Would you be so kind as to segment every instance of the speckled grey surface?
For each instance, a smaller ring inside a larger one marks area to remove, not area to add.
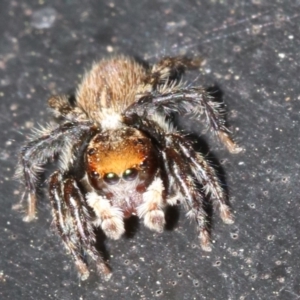
[[[300,299],[299,252],[300,244],[299,153],[300,88],[299,83],[300,39],[300,1],[245,0],[241,1],[144,1],[94,1],[64,0],[16,1],[2,0],[0,4],[0,113],[1,135],[0,158],[1,167],[0,182],[0,240],[1,248],[0,271],[0,299],[146,299],[291,299]],[[51,120],[46,108],[46,100],[51,94],[73,92],[83,72],[93,61],[114,53],[126,53],[152,62],[164,55],[188,54],[206,58],[199,77],[197,73],[190,74],[200,85],[219,87],[228,106],[228,121],[240,145],[246,149],[244,153],[233,156],[211,138],[205,138],[213,155],[222,165],[236,218],[235,224],[230,226],[222,224],[217,215],[213,215],[213,233],[214,249],[210,254],[200,249],[193,225],[181,213],[175,228],[159,235],[151,232],[141,225],[134,237],[115,241],[105,240],[113,275],[111,281],[103,283],[95,273],[86,282],[80,283],[74,269],[59,240],[50,230],[51,219],[49,205],[46,198],[40,202],[37,220],[29,224],[22,222],[20,214],[12,209],[22,192],[16,182],[12,180],[18,150],[33,126]]]

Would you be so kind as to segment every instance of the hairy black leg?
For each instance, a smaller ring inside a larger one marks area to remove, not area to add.
[[[173,148],[178,150],[182,159],[183,159],[184,163],[190,166],[190,170],[201,185],[202,186],[206,196],[210,197],[214,205],[219,208],[221,219],[227,224],[232,224],[234,221],[229,205],[227,203],[227,196],[224,191],[213,167],[209,163],[201,154],[196,152],[191,144],[181,136],[178,134],[172,134],[166,137],[170,139],[169,145],[173,145]]]
[[[72,225],[74,221],[71,215],[71,212],[67,205],[63,200],[62,185],[62,177],[60,173],[56,172],[50,177],[49,188],[49,195],[50,201],[52,205],[52,213],[53,217],[58,233],[61,237],[66,248],[71,254],[74,260],[79,273],[82,280],[87,279],[89,275],[89,271],[85,260],[83,251],[76,234]]]
[[[141,98],[131,105],[125,112],[126,116],[136,113],[140,116],[153,114],[158,111],[168,115],[172,113],[178,113],[182,114],[187,113],[194,115],[194,119],[204,115],[205,118],[205,122],[208,126],[220,139],[223,142],[230,152],[237,153],[243,149],[236,145],[230,136],[231,133],[225,124],[224,112],[220,103],[215,102],[213,97],[208,94],[203,88],[192,88],[188,89],[184,88],[174,88],[174,91],[169,91],[165,93],[151,92],[153,93],[147,93],[141,96]]]
[[[196,152],[191,145],[187,142],[180,136],[176,136],[177,141],[174,143],[178,149],[181,149],[182,155],[188,159],[188,163],[192,165],[191,169],[194,175],[203,187],[207,195],[209,195],[215,205],[219,208],[221,217],[224,222],[231,225],[234,221],[229,205],[227,203],[227,197],[222,187],[214,169],[205,159],[201,154]]]
[[[111,274],[110,270],[105,263],[97,250],[95,246],[96,240],[93,227],[91,222],[91,218],[88,211],[84,197],[75,180],[70,178],[64,179],[64,199],[70,211],[73,222],[73,227],[78,239],[80,245],[83,249],[91,258],[96,264],[98,272],[107,280],[110,278]]]
[[[171,147],[165,149],[164,154],[165,158],[164,161],[170,171],[170,175],[175,178],[177,184],[182,195],[181,202],[187,212],[187,216],[195,221],[197,225],[197,229],[201,243],[202,249],[206,251],[211,251],[211,247],[210,236],[207,226],[207,215],[204,209],[205,196],[201,190],[196,187],[194,179],[191,175],[191,171],[188,164],[184,161],[182,159],[179,153]]]
[[[198,182],[202,185],[206,195],[210,197],[213,202],[214,206],[218,207],[220,212],[220,216],[224,223],[228,224],[232,224],[234,221],[231,211],[230,207],[227,203],[227,195],[222,187],[218,177],[215,170],[203,156],[199,153],[194,150],[192,145],[178,134],[174,134],[172,137],[172,142],[175,148],[180,150],[181,156],[185,158],[186,163],[191,166],[191,170]]]
[[[96,240],[91,221],[91,218],[84,198],[75,180],[71,178],[64,178],[59,172],[55,172],[51,177],[49,187],[49,193],[52,206],[53,218],[58,232],[61,237],[66,248],[71,254],[74,260],[79,273],[82,280],[86,280],[89,276],[89,272],[85,257],[86,253],[96,264],[98,272],[106,279],[110,278],[111,273],[109,269],[106,265],[101,256],[95,247]]]
[[[23,197],[28,193],[28,205],[27,216],[23,219],[26,221],[30,221],[35,217],[36,196],[37,188],[39,184],[39,180],[40,174],[43,170],[43,165],[56,156],[54,155],[61,153],[63,149],[67,146],[69,140],[77,140],[85,133],[94,131],[94,127],[91,123],[85,122],[87,123],[65,123],[58,127],[53,129],[43,129],[37,138],[27,143],[21,150],[19,164],[16,176],[24,178],[26,190]]]
[[[201,64],[201,59],[191,59],[184,57],[180,56],[178,57],[166,57],[161,60],[156,64],[154,64],[144,81],[144,85],[143,92],[155,90],[158,86],[170,83],[175,81],[179,81],[186,70],[187,69],[191,69],[199,67]]]

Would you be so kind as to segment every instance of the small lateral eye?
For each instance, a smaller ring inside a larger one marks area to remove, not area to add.
[[[131,181],[135,179],[137,177],[138,171],[138,170],[134,168],[130,168],[126,170],[125,170],[122,177],[123,177],[123,179],[127,181]]]
[[[141,168],[145,168],[149,166],[149,163],[147,159],[146,159],[140,163],[139,167]]]
[[[103,180],[110,185],[113,185],[118,183],[119,181],[119,176],[117,174],[110,172],[112,173],[108,173],[104,175]]]

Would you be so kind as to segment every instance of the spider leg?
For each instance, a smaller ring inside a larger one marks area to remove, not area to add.
[[[175,142],[182,153],[187,159],[189,164],[193,166],[191,169],[194,175],[204,188],[206,194],[210,196],[215,205],[219,208],[220,216],[224,223],[228,224],[232,224],[234,221],[229,205],[227,203],[227,197],[222,187],[214,169],[201,154],[196,152],[190,144],[184,140],[180,136],[176,136],[177,141]]]
[[[149,72],[144,80],[144,84],[142,85],[142,89],[138,92],[141,93],[149,92],[155,90],[161,85],[169,84],[172,82],[179,82],[186,69],[193,69],[198,67],[202,64],[200,59],[191,59],[181,56],[176,57],[166,57],[161,60],[157,63],[153,65],[150,72]]]
[[[90,215],[84,198],[75,180],[71,178],[64,178],[60,172],[56,172],[50,177],[49,191],[50,199],[52,206],[53,218],[58,232],[62,239],[67,250],[69,250],[74,260],[82,280],[86,280],[89,276],[89,272],[85,258],[85,254],[88,254],[96,264],[98,272],[103,275],[106,280],[108,280],[112,274],[95,247],[96,238],[93,229]]]
[[[155,91],[142,95],[140,99],[135,102],[125,111],[125,115],[130,115],[137,112],[138,116],[155,114],[158,111],[168,115],[172,113],[178,113],[182,114],[187,113],[191,113],[198,118],[204,114],[205,122],[213,133],[215,133],[231,153],[238,153],[243,150],[232,140],[230,131],[225,124],[224,112],[220,103],[213,101],[213,97],[209,95],[209,93],[202,88],[192,88],[188,89],[184,88],[173,87],[172,89],[167,89],[161,92]]]
[[[74,223],[70,214],[70,210],[67,205],[63,200],[63,196],[61,184],[62,179],[60,174],[57,172],[51,176],[49,186],[49,196],[52,207],[52,211],[54,222],[56,226],[58,232],[62,239],[65,246],[70,252],[75,262],[75,264],[83,280],[88,278],[89,274],[88,268],[83,256],[82,250],[80,246],[78,246],[79,241],[77,236],[73,229],[71,224]]]
[[[23,199],[28,192],[28,203],[27,214],[24,218],[24,221],[30,221],[35,218],[36,198],[37,189],[38,187],[40,178],[39,174],[43,171],[43,165],[47,163],[49,160],[54,159],[55,155],[59,153],[64,148],[70,148],[69,143],[69,139],[79,140],[82,135],[90,132],[94,133],[96,130],[92,124],[87,122],[83,123],[75,123],[67,122],[56,128],[50,128],[42,129],[37,138],[27,143],[21,150],[19,163],[17,169],[16,176],[22,178],[23,176],[25,183],[25,191],[23,195]]]
[[[168,169],[171,171],[170,175],[175,178],[175,180],[177,183],[182,197],[180,202],[182,203],[187,212],[187,216],[195,221],[197,226],[198,235],[200,239],[202,249],[206,251],[211,251],[211,247],[210,236],[209,231],[207,227],[207,215],[204,209],[205,197],[204,193],[197,187],[195,183],[195,179],[190,175],[191,171],[189,166],[182,158],[178,152],[171,147],[168,147],[163,153],[165,163],[168,165]]]

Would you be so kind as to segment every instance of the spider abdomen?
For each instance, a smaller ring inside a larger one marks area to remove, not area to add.
[[[122,113],[124,109],[135,101],[136,92],[146,76],[146,69],[140,64],[128,57],[118,56],[107,60],[102,60],[96,64],[94,64],[90,72],[85,75],[82,82],[78,88],[76,97],[77,105],[85,111],[91,119],[97,120],[98,117],[104,109],[110,109],[115,112]]]

